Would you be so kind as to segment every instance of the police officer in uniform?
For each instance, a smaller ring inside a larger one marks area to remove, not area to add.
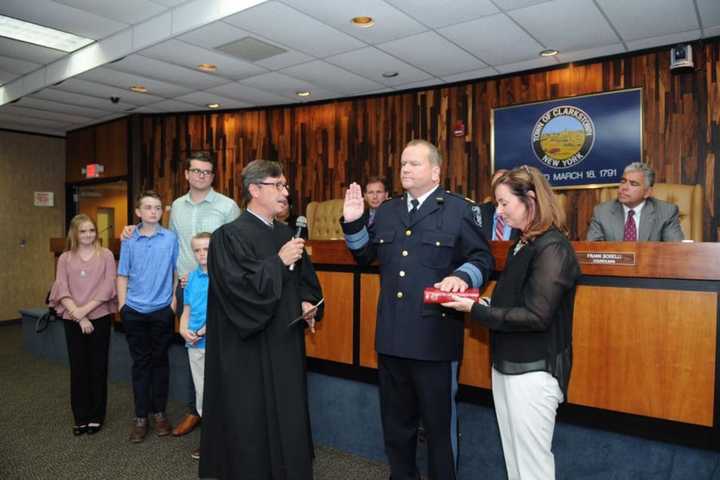
[[[406,193],[384,203],[378,208],[373,225],[368,228],[363,221],[363,199],[360,187],[354,182],[346,192],[342,224],[347,244],[359,265],[367,265],[377,258],[380,266],[381,288],[377,312],[376,343],[382,424],[385,444],[393,480],[415,480],[419,478],[416,462],[417,427],[421,419],[427,435],[430,480],[451,480],[456,478],[458,458],[457,413],[455,399],[464,335],[463,315],[435,304],[423,304],[423,288],[435,286],[445,291],[456,292],[472,287],[479,288],[487,281],[495,265],[482,229],[480,209],[462,197],[443,191],[439,185],[442,158],[434,145],[423,140],[412,140],[404,149],[401,159],[401,181]]]

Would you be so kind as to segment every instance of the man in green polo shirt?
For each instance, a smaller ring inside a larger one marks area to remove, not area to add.
[[[215,171],[215,159],[209,152],[197,152],[190,155],[185,162],[185,175],[190,187],[188,192],[174,201],[171,208],[169,224],[169,228],[177,234],[179,245],[179,255],[177,263],[177,271],[183,287],[189,273],[198,267],[192,251],[191,244],[192,237],[201,232],[212,232],[219,227],[236,219],[240,213],[240,209],[234,200],[215,191],[212,187]],[[190,389],[188,400],[188,413],[177,425],[173,431],[173,435],[178,436],[185,435],[194,429],[201,419],[195,408],[195,394],[193,382],[189,381]],[[182,299],[178,297],[178,306],[182,305]],[[187,377],[191,379],[189,367]]]

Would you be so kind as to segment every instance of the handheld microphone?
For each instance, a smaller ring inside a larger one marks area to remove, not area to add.
[[[296,225],[296,232],[293,238],[301,238],[302,234],[302,230],[307,227],[307,218],[304,216],[298,216],[295,223]],[[289,270],[292,271],[294,270],[295,262],[289,266]]]

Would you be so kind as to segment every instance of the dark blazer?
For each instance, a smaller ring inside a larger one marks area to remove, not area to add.
[[[639,241],[682,241],[684,237],[679,221],[679,211],[676,205],[649,197],[642,208],[639,227],[637,236]],[[586,237],[588,241],[623,241],[624,233],[625,215],[621,204],[616,200],[611,200],[595,206]]]
[[[451,274],[461,278],[473,287],[481,287],[489,278],[494,266],[494,260],[475,214],[477,206],[462,197],[437,188],[423,203],[411,222],[408,211],[406,196],[395,198],[384,203],[377,210],[373,226],[367,229],[362,218],[350,223],[342,223],[348,246],[359,265],[367,265],[377,259],[380,270],[381,283],[377,312],[376,347],[377,353],[412,359],[438,361],[452,361],[461,359],[464,334],[463,314],[434,304],[423,304],[423,290]]]
[[[487,202],[479,205],[482,219],[482,229],[488,241],[492,240],[493,230],[493,222],[496,209],[494,202]],[[510,240],[514,240],[520,236],[520,230],[512,228],[510,235]]]

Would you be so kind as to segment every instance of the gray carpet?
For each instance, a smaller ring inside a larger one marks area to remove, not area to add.
[[[135,445],[127,441],[132,415],[132,393],[129,384],[110,384],[107,420],[102,431],[93,436],[73,437],[71,429],[73,423],[69,402],[69,371],[61,365],[38,359],[23,351],[20,324],[0,326],[0,443],[0,480],[58,479],[130,479],[177,480],[197,478],[197,462],[190,458],[190,451],[199,444],[200,431],[179,438],[169,437],[159,438],[150,433],[143,443]],[[315,480],[364,480],[387,479],[389,475],[387,465],[318,445],[316,449]],[[168,413],[171,420],[177,420],[182,416],[183,406],[177,402],[169,402]]]

